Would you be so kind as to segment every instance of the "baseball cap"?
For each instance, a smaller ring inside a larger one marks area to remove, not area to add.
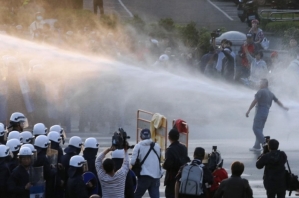
[[[151,133],[149,129],[142,129],[142,131],[140,133],[140,138],[144,140],[145,139],[150,139],[151,137]]]

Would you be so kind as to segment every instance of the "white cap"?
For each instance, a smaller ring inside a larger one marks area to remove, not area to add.
[[[96,138],[92,137],[89,138],[88,137],[85,141],[84,146],[86,148],[93,148],[97,149],[99,146],[98,142],[97,142]]]
[[[72,157],[71,158],[69,162],[69,165],[75,167],[82,167],[85,162],[86,164],[86,161],[82,156],[76,155]]]
[[[5,135],[5,131],[6,132],[4,124],[0,123],[0,137]]]

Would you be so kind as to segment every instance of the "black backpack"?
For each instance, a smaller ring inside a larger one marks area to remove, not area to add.
[[[292,192],[293,191],[297,191],[295,190],[299,189],[299,185],[298,176],[293,174],[292,173],[287,159],[287,164],[288,170],[285,170],[286,178],[286,187],[288,188],[286,188],[289,192],[289,196],[291,196]]]

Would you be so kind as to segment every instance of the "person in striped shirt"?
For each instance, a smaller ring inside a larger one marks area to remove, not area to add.
[[[96,169],[97,171],[98,177],[100,181],[102,189],[102,198],[124,198],[125,183],[127,174],[129,170],[129,159],[127,151],[127,148],[124,148],[124,160],[122,166],[119,170],[115,172],[114,169],[114,163],[112,159],[108,158],[103,161],[103,160],[108,152],[116,150],[114,149],[116,148],[112,147],[111,147],[100,153],[95,162]]]

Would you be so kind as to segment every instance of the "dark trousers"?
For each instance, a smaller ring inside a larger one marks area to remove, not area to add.
[[[279,192],[271,192],[267,191],[267,198],[285,198],[285,196],[286,192],[285,191]]]
[[[103,15],[104,14],[103,1],[104,0],[93,0],[94,12],[94,14],[97,14],[97,10],[99,6],[100,12],[100,14]]]
[[[175,185],[176,181],[175,180],[173,181],[169,181],[166,186],[165,189],[165,197],[168,198],[175,198]]]

